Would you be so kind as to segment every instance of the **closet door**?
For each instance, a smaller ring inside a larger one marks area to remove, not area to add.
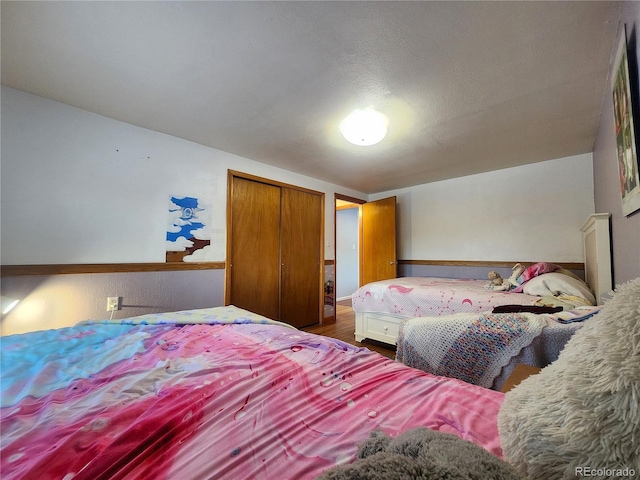
[[[229,197],[230,205],[228,218],[230,231],[228,255],[230,269],[227,286],[227,303],[275,319],[279,319],[279,276],[280,266],[279,251],[280,211],[281,191],[279,187],[242,178],[234,177]]]
[[[281,293],[280,320],[293,325],[299,328],[320,323],[321,295],[323,228],[323,196],[288,188],[282,188],[281,217]]]

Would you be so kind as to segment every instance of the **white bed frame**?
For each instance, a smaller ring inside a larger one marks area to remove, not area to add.
[[[585,280],[592,289],[599,305],[603,303],[612,289],[612,275],[610,231],[610,214],[606,213],[591,214],[581,228],[583,235]],[[361,342],[367,338],[390,344],[395,346],[399,333],[400,325],[407,317],[385,313],[365,312],[355,312],[355,340]]]
[[[607,298],[613,287],[612,280],[611,246],[610,235],[610,213],[591,214],[582,226],[585,264],[585,280],[594,292],[598,304],[602,304],[605,298]]]

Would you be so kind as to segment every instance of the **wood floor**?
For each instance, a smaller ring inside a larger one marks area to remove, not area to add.
[[[365,347],[378,352],[390,358],[395,359],[395,346],[367,339],[363,342],[357,342],[354,337],[355,327],[355,313],[351,307],[351,300],[343,300],[336,303],[336,322],[332,324],[312,326],[303,328],[304,331],[338,339],[350,344],[361,347]]]

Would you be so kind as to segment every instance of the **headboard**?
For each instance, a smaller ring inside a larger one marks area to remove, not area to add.
[[[598,213],[590,215],[582,226],[585,264],[585,280],[589,285],[593,291],[598,304],[602,304],[604,299],[613,288],[612,283],[611,243],[610,238],[610,213]]]

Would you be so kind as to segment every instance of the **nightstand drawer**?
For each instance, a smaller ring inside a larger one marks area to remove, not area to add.
[[[370,338],[395,345],[399,334],[400,320],[392,317],[385,318],[373,317],[366,316],[366,335]]]

